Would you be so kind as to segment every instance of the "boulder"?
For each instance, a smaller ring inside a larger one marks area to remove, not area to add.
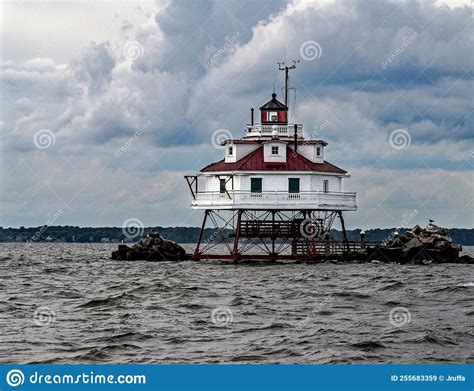
[[[425,265],[433,263],[459,262],[459,254],[462,249],[461,246],[455,245],[452,239],[446,230],[433,224],[431,222],[425,229],[417,225],[410,230],[382,245],[377,246],[373,249],[367,248],[365,254],[366,262],[376,258],[387,262],[410,263],[421,264]],[[472,258],[468,257],[462,257],[462,263],[470,263]]]
[[[163,239],[161,237],[158,233],[153,232],[148,234],[146,238],[141,238],[138,242],[131,247],[124,245],[119,245],[118,250],[113,252],[111,257],[115,260],[123,260],[134,261],[138,260],[157,261],[176,261],[188,259],[186,252],[180,245],[171,241]]]
[[[431,236],[433,237],[435,242],[439,241],[443,241],[447,242],[451,244],[452,242],[452,238],[446,235],[435,234],[435,235]]]
[[[450,247],[450,243],[446,241],[439,241],[435,243],[434,246],[435,249],[446,249]]]
[[[418,238],[420,242],[424,245],[431,246],[434,244],[434,238],[430,236],[419,236]]]
[[[403,247],[403,243],[399,238],[395,238],[386,244],[386,247],[393,248],[401,248]]]
[[[462,255],[464,256],[460,256],[457,260],[457,263],[464,264],[474,264],[474,258],[467,255]]]
[[[404,245],[404,250],[410,250],[413,248],[418,248],[423,246],[423,244],[420,240],[415,237],[411,239],[406,243]]]

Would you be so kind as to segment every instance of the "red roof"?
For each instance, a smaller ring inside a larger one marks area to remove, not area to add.
[[[324,163],[315,163],[306,158],[287,146],[287,161],[279,163],[271,162],[264,162],[263,150],[263,146],[234,163],[227,163],[223,160],[209,165],[203,168],[201,172],[243,171],[312,171],[345,174],[346,171],[328,162],[324,161]]]

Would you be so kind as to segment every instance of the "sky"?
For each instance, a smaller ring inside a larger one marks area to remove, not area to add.
[[[189,210],[190,196],[184,177],[223,157],[223,150],[213,146],[212,137],[218,129],[226,129],[236,138],[241,138],[252,107],[257,108],[269,99],[273,89],[281,96],[283,77],[276,62],[300,60],[290,77],[290,120],[303,124],[305,137],[328,141],[324,158],[351,173],[344,190],[357,192],[358,212],[346,212],[347,227],[364,229],[424,225],[430,217],[442,226],[474,228],[473,70],[473,42],[472,9],[469,1],[377,1],[373,0],[323,1],[238,0],[216,1],[69,1],[1,2],[0,128],[0,227],[53,225],[122,226],[128,219],[137,219],[146,226],[199,226],[203,212]]]

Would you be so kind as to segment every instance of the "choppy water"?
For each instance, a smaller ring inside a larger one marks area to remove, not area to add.
[[[229,363],[423,363],[474,362],[473,300],[474,282],[472,265],[457,265],[406,266],[387,264],[339,265],[335,264],[233,265],[216,262],[182,262],[178,263],[120,262],[108,259],[116,245],[98,244],[1,244],[0,252],[0,362],[31,363],[133,363],[181,362],[204,363],[222,362]]]

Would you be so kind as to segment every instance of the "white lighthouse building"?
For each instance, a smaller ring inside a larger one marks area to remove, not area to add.
[[[327,240],[335,216],[340,218],[343,234],[343,243],[347,242],[342,211],[356,211],[356,193],[345,192],[345,182],[350,176],[347,171],[325,160],[327,144],[324,140],[313,140],[304,138],[303,124],[288,123],[288,106],[277,99],[277,95],[273,93],[270,100],[260,107],[260,123],[254,123],[254,110],[251,108],[251,123],[246,125],[242,138],[225,140],[222,144],[224,155],[220,161],[208,165],[195,175],[186,176],[192,196],[191,208],[205,211],[201,233],[194,255],[196,259],[211,258],[238,259],[298,259],[318,256],[323,240]],[[204,230],[210,221],[217,230],[212,238],[204,240]]]

